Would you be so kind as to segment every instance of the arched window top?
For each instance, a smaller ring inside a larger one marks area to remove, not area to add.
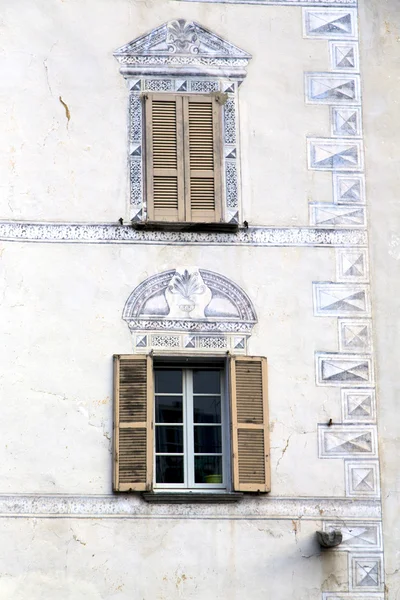
[[[221,274],[201,268],[191,266],[173,269],[151,276],[136,287],[127,300],[122,315],[133,334],[140,333],[134,343],[140,348],[153,347],[152,339],[156,339],[160,342],[160,335],[152,335],[156,332],[168,332],[169,342],[174,344],[176,349],[194,348],[200,345],[204,349],[211,347],[221,350],[245,350],[247,340],[257,320],[255,309],[249,297],[239,285]],[[178,332],[192,335],[197,338],[189,340],[179,337]],[[208,339],[207,345],[204,336]]]

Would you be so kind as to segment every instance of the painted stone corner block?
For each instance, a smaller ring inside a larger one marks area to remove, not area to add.
[[[384,578],[383,553],[378,554],[349,554],[348,558],[349,562],[349,589],[356,592],[384,592]]]
[[[379,464],[377,460],[372,461],[356,460],[357,461],[345,460],[345,472],[346,496],[353,497],[360,497],[379,498],[380,494],[379,469]]]
[[[329,44],[331,67],[331,71],[346,72],[359,72],[359,57],[358,42],[331,41]]]
[[[374,423],[376,419],[376,412],[375,389],[368,389],[358,388],[356,389],[341,389],[342,413],[342,418],[343,422],[352,423],[358,422],[369,423]]]
[[[361,205],[341,205],[325,203],[309,203],[310,225],[322,227],[357,227],[366,228],[366,214],[365,207]]]
[[[339,341],[339,348],[341,352],[352,352],[371,353],[372,349],[372,321],[367,319],[364,320],[338,319]]]
[[[309,104],[351,105],[360,104],[361,98],[360,77],[357,75],[343,73],[319,72],[309,72],[305,74],[305,88],[306,102]]]
[[[355,171],[363,169],[363,149],[361,140],[354,140],[327,138],[308,138],[307,142],[308,156],[308,166],[310,170],[339,171]]]
[[[378,551],[382,549],[382,532],[380,523],[372,522],[356,522],[350,525],[339,520],[334,522],[326,521],[323,524],[324,531],[330,531],[340,529],[343,536],[343,541],[334,551],[359,550],[374,551]],[[336,597],[334,595],[328,600],[332,600]],[[338,596],[339,600],[343,594],[339,594]]]
[[[361,204],[365,204],[365,182],[364,175],[356,173],[346,173],[348,174],[333,173],[333,192],[334,202],[340,204],[353,204],[351,203]]]
[[[376,427],[372,425],[359,426],[353,425],[318,425],[319,457],[331,459],[336,458],[354,458],[358,457],[375,458],[377,455],[377,444]]]
[[[336,249],[336,276],[338,282],[367,282],[369,279],[369,273],[368,254],[366,249]]]
[[[362,134],[362,126],[361,107],[356,107],[349,108],[341,107],[331,107],[331,132],[334,137],[360,137]]]
[[[357,13],[356,9],[347,8],[322,8],[318,9],[308,8],[303,8],[303,31],[304,37],[308,38],[333,39],[331,38],[342,39],[356,39],[358,35],[357,20]]]
[[[322,386],[373,386],[374,382],[373,365],[372,359],[370,355],[358,355],[338,353],[320,353],[316,352],[316,384]]]
[[[314,316],[349,316],[353,317],[358,316],[363,317],[367,317],[371,316],[371,306],[369,286],[364,284],[354,284],[323,282],[313,282],[314,312]]]

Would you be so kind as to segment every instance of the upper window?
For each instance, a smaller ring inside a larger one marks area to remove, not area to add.
[[[131,220],[136,229],[167,228],[166,222],[174,223],[171,229],[202,229],[200,223],[207,223],[206,230],[236,231],[240,220],[240,159],[238,125],[238,87],[246,76],[246,68],[251,57],[248,53],[195,22],[179,19],[169,21],[118,49],[115,55],[121,66],[120,70],[129,84],[129,161]],[[143,110],[143,97],[147,99]]]
[[[261,357],[236,356],[225,359],[218,358],[186,359],[184,368],[182,358],[179,362],[143,355],[116,355],[114,359],[115,400],[114,405],[114,491],[121,491],[194,491],[214,491],[263,492],[269,491],[269,453],[266,360]]]
[[[154,221],[219,222],[221,217],[221,106],[218,102],[218,95],[184,95],[146,94],[145,99],[145,108],[146,130],[145,137],[146,159],[146,191],[149,219]]]

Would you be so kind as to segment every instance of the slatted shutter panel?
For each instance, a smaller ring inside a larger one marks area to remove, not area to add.
[[[221,107],[213,96],[196,95],[183,97],[184,122],[185,164],[185,192],[186,220],[196,222],[219,222],[221,217]]]
[[[267,401],[267,360],[263,357],[246,357],[231,357],[230,362],[231,407],[232,419],[233,478],[234,491],[266,492],[270,489],[268,408]]]
[[[143,355],[114,355],[114,473],[113,482],[115,491],[143,491],[151,489],[152,481],[153,447],[153,370],[151,357]]]
[[[146,129],[146,145],[147,195],[149,219],[157,221],[181,221],[185,220],[184,211],[184,184],[183,161],[183,127],[182,96],[161,94],[147,94],[145,101]]]

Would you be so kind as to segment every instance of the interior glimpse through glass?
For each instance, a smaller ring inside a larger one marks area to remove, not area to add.
[[[156,484],[171,486],[178,484],[182,487],[221,487],[223,483],[223,444],[222,419],[223,413],[221,405],[222,392],[221,387],[221,369],[186,369],[156,368],[155,373],[155,442],[156,464]]]

